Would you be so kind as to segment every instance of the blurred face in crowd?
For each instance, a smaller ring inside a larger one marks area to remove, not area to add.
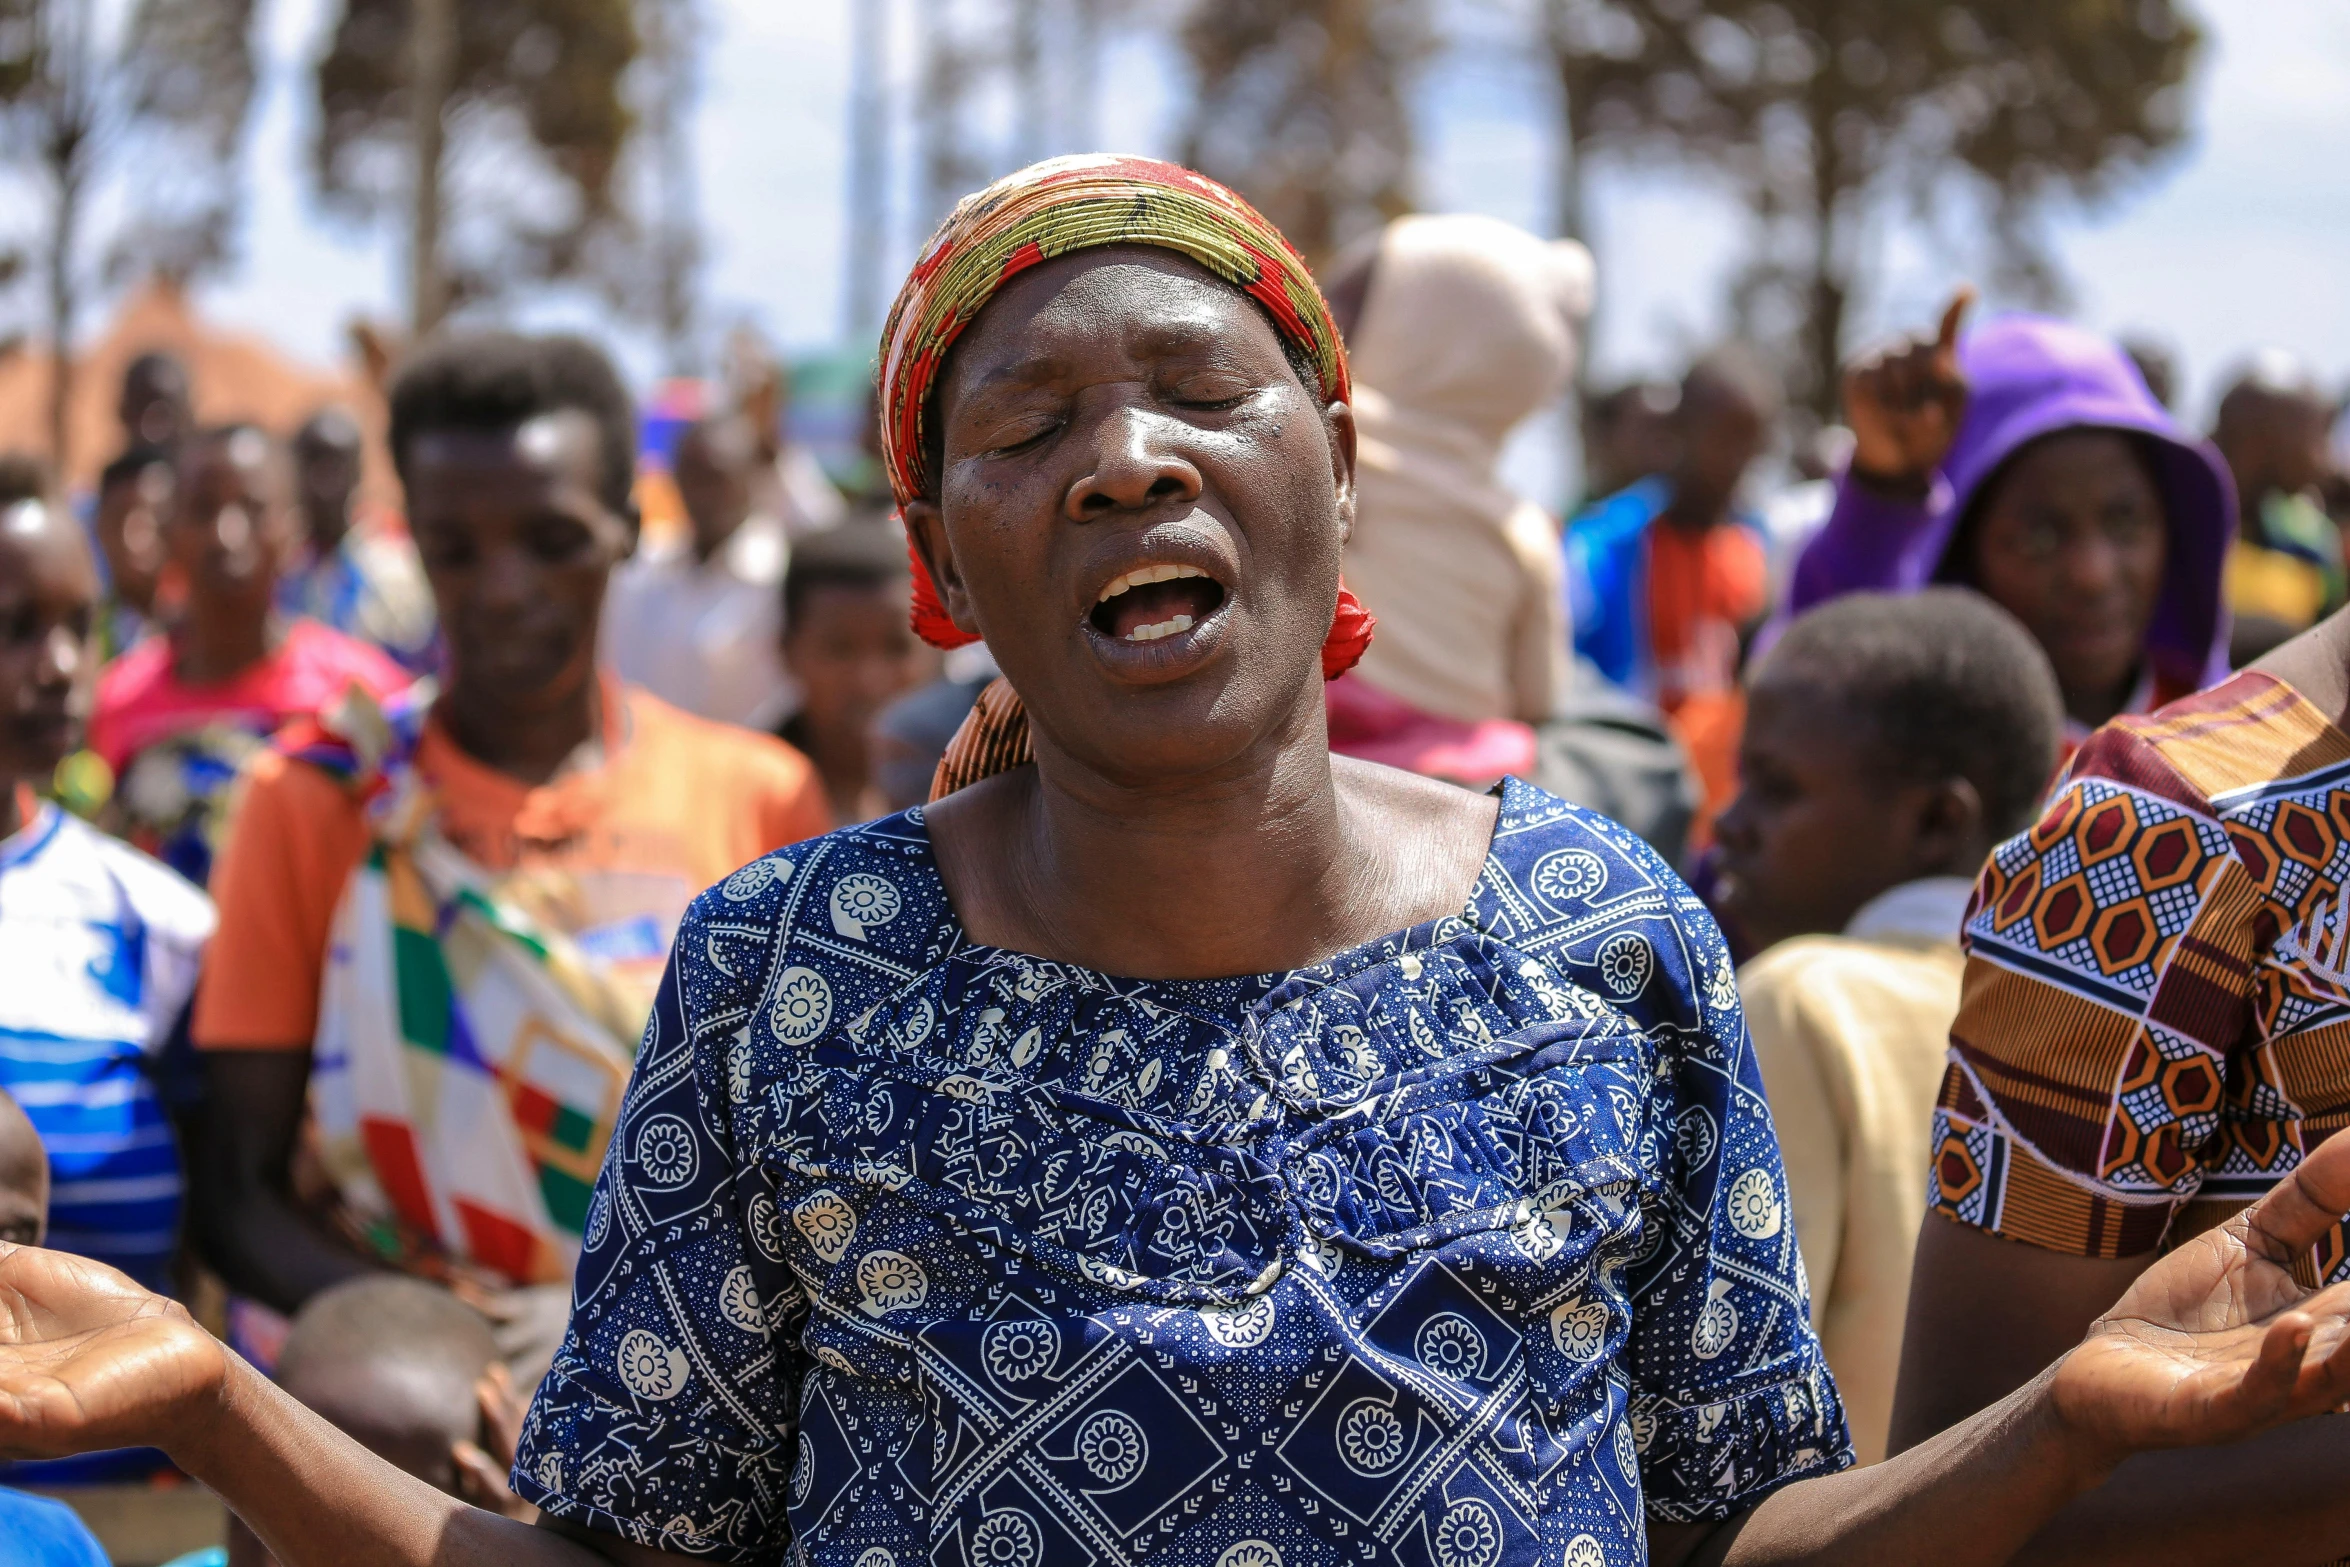
[[[410,525],[431,583],[449,653],[452,696],[517,713],[553,710],[594,678],[597,632],[609,573],[635,546],[635,524],[602,498],[599,433],[590,415],[566,409],[539,416],[505,431],[426,430],[409,442],[404,474]]]
[[[347,533],[351,519],[351,508],[362,470],[362,436],[355,422],[346,415],[330,413],[313,418],[297,435],[294,444],[296,486],[311,548],[322,553],[333,550]]]
[[[1673,511],[1685,520],[1712,520],[1723,514],[1734,499],[1748,468],[1762,452],[1768,433],[1763,413],[1733,387],[1709,378],[1693,377],[1684,389],[1676,419],[1681,449],[1672,470],[1675,491]]]
[[[278,577],[294,546],[296,528],[286,461],[261,432],[247,428],[205,437],[183,448],[176,470],[167,540],[169,556],[185,577],[192,609],[229,619],[261,621],[270,613]]]
[[[119,422],[131,442],[148,445],[169,445],[187,434],[192,424],[186,369],[169,356],[151,355],[135,360],[126,372],[117,409]]]
[[[692,528],[697,554],[706,560],[737,530],[750,512],[752,468],[758,456],[751,428],[738,420],[697,422],[680,435],[673,458],[673,476]]]
[[[901,579],[890,585],[817,584],[800,599],[781,642],[786,666],[803,689],[803,717],[810,728],[824,735],[859,745],[882,707],[936,675],[938,656],[909,629],[910,580]]]
[[[1679,396],[1678,389],[1668,384],[1648,384],[1627,388],[1585,418],[1583,434],[1588,491],[1595,496],[1609,495],[1644,477],[1668,470],[1675,459],[1674,412]]]
[[[62,509],[39,500],[25,500],[0,511],[0,788],[22,780],[46,782],[66,756],[79,747],[91,711],[97,666],[93,638],[98,588],[95,566],[78,527]]]
[[[158,460],[103,488],[97,500],[96,533],[117,597],[142,617],[152,615],[158,576],[166,559],[165,524],[171,503],[173,475],[170,463]]]
[[[1944,785],[1891,782],[1872,735],[1840,702],[1802,679],[1773,680],[1766,668],[1750,694],[1740,753],[1740,793],[1717,821],[1718,905],[1756,950],[1796,935],[1839,932],[1868,900],[1905,881],[1941,871],[1952,856]]]
[[[2043,648],[2055,669],[2069,712],[2086,723],[2102,722],[2123,704],[2140,667],[2169,547],[2162,497],[2137,448],[2122,433],[2072,429],[2024,446],[1993,479],[1980,505],[1966,567],[1973,585],[2021,621]]]

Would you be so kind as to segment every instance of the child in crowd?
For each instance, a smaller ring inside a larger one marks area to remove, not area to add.
[[[228,788],[240,764],[283,724],[333,705],[354,687],[379,698],[405,686],[411,677],[386,655],[313,620],[283,618],[273,608],[279,575],[295,544],[297,523],[289,469],[283,452],[257,427],[238,424],[202,432],[179,446],[166,533],[168,559],[186,585],[186,602],[163,635],[147,639],[111,663],[100,678],[89,743],[117,780],[107,823],[200,885],[208,878]]]
[[[49,1146],[57,1226],[53,1244],[119,1268],[150,1288],[169,1291],[183,1191],[173,1128],[159,1089],[160,1063],[181,1027],[215,917],[206,897],[164,867],[39,798],[63,758],[79,748],[92,706],[97,575],[82,529],[50,496],[21,489],[0,493],[0,1086],[19,1098]]]
[[[1704,356],[1686,374],[1671,420],[1675,457],[1668,467],[1595,504],[1569,524],[1565,546],[1568,603],[1576,651],[1613,682],[1657,704],[1672,722],[1702,780],[1705,804],[1691,841],[1701,847],[1708,820],[1733,792],[1740,702],[1737,683],[1746,640],[1768,610],[1769,567],[1762,521],[1740,503],[1745,474],[1766,445],[1781,408],[1781,389],[1752,355],[1732,346]]]
[[[506,1477],[523,1412],[486,1319],[446,1290],[414,1279],[376,1273],[340,1284],[315,1296],[292,1323],[274,1377],[288,1393],[387,1462],[450,1495],[527,1521],[537,1512],[513,1496]],[[275,1559],[250,1531],[232,1522],[228,1567],[271,1567]]]
[[[2346,593],[2343,540],[2318,495],[2335,466],[2327,442],[2336,409],[2312,373],[2289,354],[2273,350],[2255,356],[2233,380],[2219,402],[2211,438],[2234,477],[2238,507],[2237,535],[2228,556],[2225,586],[2234,621],[2230,660],[2241,667],[2341,605]]]
[[[1974,874],[1993,845],[2027,824],[2057,760],[2062,710],[2048,662],[2014,619],[1977,596],[1943,588],[1913,596],[1853,595],[1801,617],[1752,672],[1741,756],[1742,790],[1717,823],[1717,900],[1765,950],[1740,970],[1739,985],[1785,1158],[1796,1233],[1811,1284],[1812,1311],[1863,1462],[1884,1456],[1913,1248],[1926,1201],[1920,1173],[1960,988],[1959,934]]]
[[[165,526],[172,485],[171,455],[157,447],[134,447],[111,461],[101,473],[96,494],[95,531],[108,581],[99,628],[99,651],[110,659],[133,645],[157,616],[157,588],[165,562]]]
[[[355,506],[362,470],[364,435],[356,419],[346,410],[332,405],[312,414],[291,441],[296,488],[305,534],[304,545],[278,585],[278,605],[283,614],[308,617],[383,650],[411,672],[430,673],[437,656],[432,601],[413,544],[400,529],[362,524]]]
[[[60,1502],[0,1485],[0,1561],[11,1567],[107,1567],[107,1554],[72,1509]],[[0,1247],[43,1245],[49,1176],[43,1144],[27,1115],[7,1093],[0,1090]]]
[[[263,1354],[274,1323],[330,1284],[385,1265],[456,1282],[499,1315],[519,1365],[550,1354],[593,1180],[666,952],[690,899],[768,849],[828,830],[831,818],[811,767],[775,738],[691,717],[609,675],[595,656],[608,578],[634,545],[635,411],[607,359],[581,340],[490,334],[447,338],[418,352],[390,388],[390,445],[447,644],[447,683],[433,700],[341,712],[254,759],[215,881],[224,921],[195,1014],[209,1133],[197,1172],[206,1252],[242,1300],[231,1327]],[[315,1115],[318,1180],[295,1180],[305,1112]]]
[[[2218,453],[2182,432],[2117,345],[2085,329],[2039,316],[2006,316],[1957,341],[1971,290],[1951,301],[1936,336],[1908,340],[1847,369],[1843,396],[1856,447],[1831,517],[1799,559],[1792,579],[1790,614],[1856,589],[1909,591],[1941,581],[1980,591],[2023,623],[2055,668],[2075,742],[2115,715],[2144,712],[2210,683],[2227,670],[2228,625],[2221,601],[2222,566],[2236,527],[2231,479]]]
[[[737,416],[698,419],[678,435],[672,457],[672,473],[690,526],[687,536],[647,546],[615,571],[603,631],[605,656],[617,674],[679,708],[721,722],[768,728],[791,709],[795,692],[778,654],[778,584],[783,578],[789,547],[782,517],[753,508],[763,456],[751,423]]]
[[[801,691],[800,708],[777,732],[814,761],[838,826],[868,820],[893,808],[875,786],[873,727],[883,709],[937,675],[940,656],[914,636],[910,626],[911,583],[902,534],[891,525],[859,522],[804,536],[794,547],[783,585],[782,658]]]

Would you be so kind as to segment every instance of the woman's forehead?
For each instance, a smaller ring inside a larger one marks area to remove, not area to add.
[[[1208,347],[1253,347],[1277,359],[1282,349],[1271,321],[1237,289],[1183,256],[1149,247],[1121,246],[1084,251],[1030,268],[1013,279],[975,318],[955,347],[946,379],[963,387],[1049,377],[1083,365],[1085,361],[1194,351]]]

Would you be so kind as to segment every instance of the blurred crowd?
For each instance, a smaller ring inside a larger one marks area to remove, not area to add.
[[[22,455],[0,471],[0,1235],[81,1252],[186,1301],[237,1348],[378,1451],[455,1492],[503,1508],[516,1411],[553,1354],[594,1178],[671,940],[690,902],[773,848],[926,802],[956,733],[997,674],[982,643],[944,655],[915,636],[906,539],[882,491],[837,484],[793,433],[787,368],[752,350],[657,429],[594,343],[467,330],[420,343],[384,377],[380,407],[321,406],[294,429],[199,424],[183,363],[154,352],[122,377],[119,449],[85,495]],[[2056,318],[1950,309],[1846,367],[1838,424],[1792,411],[1762,356],[1726,342],[1664,380],[1582,394],[1583,498],[1563,507],[1513,491],[1502,464],[1512,434],[1571,387],[1595,282],[1588,253],[1481,217],[1400,218],[1323,279],[1354,368],[1360,458],[1344,580],[1378,623],[1362,662],[1327,687],[1332,749],[1482,790],[1513,774],[1630,826],[1685,872],[1729,933],[1782,1140],[1813,1305],[1865,1461],[1888,1451],[1918,1224],[1929,1202],[1965,1208],[1970,1104],[1945,1080],[1972,889],[2005,887],[2069,760],[2106,725],[2204,692],[2344,605],[2350,501],[2339,392],[2283,350],[2254,351],[2229,373],[2208,422],[2181,412],[2161,353]],[[136,1451],[0,1471],[14,1485],[150,1484],[162,1460]]]

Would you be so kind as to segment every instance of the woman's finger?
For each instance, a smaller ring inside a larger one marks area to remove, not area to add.
[[[2301,1369],[2315,1328],[2309,1317],[2297,1311],[2284,1313],[2272,1321],[2263,1334],[2256,1357],[2233,1390],[2222,1396],[2237,1417],[2260,1425],[2278,1416],[2293,1402],[2302,1380]]]

